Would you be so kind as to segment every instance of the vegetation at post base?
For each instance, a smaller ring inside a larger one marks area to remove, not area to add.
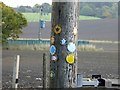
[[[2,1],[0,4],[0,10],[2,10],[2,21],[0,23],[2,23],[2,42],[5,43],[8,38],[10,38],[14,39],[19,38],[19,34],[22,33],[22,28],[26,26],[27,26],[27,21],[25,17],[19,12],[17,12],[12,8],[8,6],[6,6]]]

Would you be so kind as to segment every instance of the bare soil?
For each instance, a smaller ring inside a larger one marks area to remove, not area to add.
[[[98,20],[81,20],[79,23],[78,38],[78,39],[93,40],[108,40],[117,41],[118,39],[118,19],[102,19]],[[23,29],[23,33],[19,36],[22,38],[38,38],[39,24],[38,22],[32,22],[27,24],[29,25]],[[51,22],[46,22],[46,27],[44,29],[40,29],[41,33],[41,38],[46,38],[46,39],[50,38],[51,26]]]
[[[49,53],[46,51],[21,51],[7,50],[3,50],[2,61],[2,70],[3,88],[10,88],[12,84],[12,80],[13,66],[14,58],[18,53],[21,57],[20,64],[19,81],[19,87],[24,88],[38,88],[42,86],[42,56],[44,52]],[[78,52],[78,73],[84,74],[82,75],[85,77],[91,77],[92,74],[100,74],[103,76],[101,77],[107,78],[114,79],[118,78],[118,52]]]

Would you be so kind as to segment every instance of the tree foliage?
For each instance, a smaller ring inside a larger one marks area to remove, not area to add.
[[[51,6],[47,3],[43,3],[41,6],[42,12],[45,13],[51,13]]]
[[[99,17],[100,18],[114,18],[118,17],[118,9],[119,11],[118,7],[119,8],[117,3],[113,2],[80,2],[80,15],[91,16]],[[20,12],[27,12],[40,13],[40,11],[42,11],[41,14],[46,14],[51,13],[52,9],[51,7],[52,7],[51,5],[47,3],[43,3],[42,5],[36,4],[32,7],[27,8],[29,7],[27,6],[21,6],[17,8],[17,11]]]
[[[33,12],[35,13],[39,13],[40,11],[40,5],[39,4],[35,4],[33,7]]]
[[[20,6],[17,10],[17,12],[22,12],[20,11],[25,12],[27,11],[28,12],[33,12],[32,7],[28,6]]]
[[[94,12],[92,8],[89,6],[87,5],[82,8],[80,13],[82,14],[80,15],[90,16],[94,16]]]
[[[5,4],[1,2],[0,4],[0,8],[2,11],[2,41],[4,42],[9,38],[10,38],[14,39],[19,38],[19,34],[22,33],[22,28],[26,26],[27,26],[27,21],[24,16],[20,13],[16,12],[13,8],[10,7],[5,5]]]
[[[30,6],[20,6],[15,10],[19,12],[33,12],[33,13],[40,13],[41,12],[42,14],[48,14],[48,13],[51,13],[51,5],[47,3],[44,3],[42,5],[36,4],[33,7],[30,7]],[[42,11],[42,12],[41,11]]]
[[[80,5],[80,14],[82,15],[93,16],[101,18],[114,18],[118,17],[118,11],[119,13],[118,8],[118,4],[114,2],[81,2]]]

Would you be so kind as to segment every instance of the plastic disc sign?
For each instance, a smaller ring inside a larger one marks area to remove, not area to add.
[[[78,28],[74,27],[73,34],[76,35],[77,35],[77,29]]]
[[[50,71],[50,77],[53,78],[55,77],[55,73],[52,71]]]
[[[54,36],[51,36],[51,44],[54,44],[55,41]]]
[[[56,48],[53,44],[50,48],[50,52],[52,56],[53,55],[56,53]]]
[[[74,62],[74,55],[73,54],[69,54],[66,58],[66,60],[69,64],[73,64]]]
[[[70,52],[74,52],[76,49],[76,47],[74,43],[72,42],[70,42],[67,47],[67,48]]]
[[[65,45],[66,44],[66,40],[63,38],[61,41],[61,45]]]
[[[51,59],[52,61],[56,61],[57,60],[57,56],[55,55],[51,57]]]
[[[61,32],[61,27],[57,25],[56,25],[54,29],[54,31],[57,35],[58,34]]]

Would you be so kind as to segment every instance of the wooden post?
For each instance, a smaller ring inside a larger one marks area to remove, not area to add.
[[[43,89],[45,89],[49,87],[49,77],[48,74],[49,76],[49,71],[48,67],[49,63],[46,61],[48,60],[47,55],[45,52],[43,55]]]
[[[20,56],[18,54],[14,62],[13,75],[13,81],[12,88],[18,88],[18,80],[19,72],[19,68]]]
[[[50,48],[50,88],[76,88],[77,86],[77,32],[78,28],[79,12],[79,2],[76,2],[79,0],[71,0],[74,2],[52,2],[52,24]]]

